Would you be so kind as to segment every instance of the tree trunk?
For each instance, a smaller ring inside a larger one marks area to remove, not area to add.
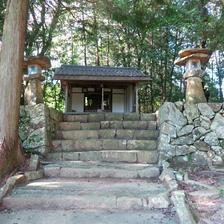
[[[3,35],[2,47],[0,59],[0,81],[1,85],[0,92],[0,158],[0,177],[18,165],[24,159],[20,150],[20,145],[18,135],[18,129],[20,105],[20,98],[22,78],[22,72],[24,57],[24,49],[25,29],[27,17],[27,8],[28,0],[8,0],[7,9],[4,26]]]
[[[82,7],[82,44],[84,48],[83,52],[84,56],[84,65],[87,66],[87,47],[86,34],[85,19],[84,10]]]

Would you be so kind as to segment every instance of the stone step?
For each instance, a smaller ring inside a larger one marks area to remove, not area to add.
[[[125,151],[125,150],[104,150],[100,151],[94,151],[72,152],[55,152],[49,153],[46,158],[52,161],[91,161],[118,162],[137,163],[156,164],[158,161],[158,151],[156,150],[152,151],[136,150]]]
[[[109,129],[129,129],[148,130],[156,130],[157,128],[157,122],[155,121],[109,121],[91,122],[85,123],[79,121],[73,122],[75,121],[71,121],[69,122],[61,122],[59,125],[59,129],[62,130],[90,130]]]
[[[8,211],[4,210],[0,213],[0,218],[1,224],[10,224],[14,223],[23,224],[50,224],[48,223],[57,224],[117,224],[155,224],[155,223],[162,224],[177,224],[175,215],[176,213],[173,208],[161,209],[132,209],[128,210],[112,209],[107,210],[95,209],[78,209],[73,210],[57,209],[56,211],[53,209],[34,209],[28,209],[12,210]]]
[[[128,121],[134,121],[138,120],[145,121],[156,121],[156,115],[152,113],[145,114],[127,113],[85,113],[81,114],[65,114],[64,117],[64,121],[83,122],[93,122],[106,121],[104,120],[111,121],[123,121],[121,120]]]
[[[158,136],[158,131],[152,130],[132,130],[125,129],[127,130],[121,129],[109,129],[105,130],[75,130],[57,131],[57,136],[56,138],[68,140],[89,139],[115,139],[113,138],[122,139],[127,139],[146,140],[151,140],[155,139],[156,140]]]
[[[115,163],[87,161],[86,162],[80,161],[57,161],[57,162],[44,166],[44,174],[46,177],[79,178],[125,178],[123,179],[130,178],[155,178],[159,176],[159,169],[158,167],[146,164],[137,164],[119,163]]]
[[[58,152],[65,151],[90,151],[95,150],[93,151],[106,150],[112,150],[114,149],[119,150],[123,150],[127,151],[128,150],[149,150],[147,151],[156,150],[157,148],[157,141],[155,140],[134,140],[114,139],[85,139],[79,140],[53,140],[52,143],[52,151]]]
[[[168,208],[169,204],[167,189],[162,184],[150,182],[145,180],[119,179],[74,179],[51,178],[47,179],[43,179],[32,182],[24,186],[17,187],[10,196],[5,197],[3,200],[3,206],[12,209],[35,209],[42,208],[43,210],[58,209],[64,209],[68,210],[81,209],[138,209]]]

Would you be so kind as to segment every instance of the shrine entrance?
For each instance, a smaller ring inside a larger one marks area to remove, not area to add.
[[[103,97],[101,92],[95,93],[85,93],[84,96],[84,112],[97,112],[102,109],[102,104],[103,102],[104,111],[107,112],[112,112],[112,96],[111,92],[104,92],[104,93]]]

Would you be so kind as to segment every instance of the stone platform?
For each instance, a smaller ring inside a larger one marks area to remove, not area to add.
[[[48,210],[50,211],[42,210],[20,210],[6,211],[0,212],[0,223],[9,224],[13,223],[26,224],[28,223],[33,224],[44,224],[48,223],[59,224],[72,224],[76,223],[85,224],[97,224],[101,223],[106,224],[113,224],[117,223],[122,224],[144,224],[142,223],[153,224],[157,223],[164,224],[176,224],[173,212],[163,210],[159,209],[152,209],[154,210],[140,211],[133,210],[127,211],[118,211],[110,210],[112,211],[98,210],[78,210],[74,211],[68,210]]]
[[[37,180],[26,185],[25,186],[17,187],[9,197],[5,197],[3,201],[4,206],[8,208],[23,209],[39,208],[46,209],[68,209],[72,210],[79,209],[137,209],[168,208],[169,204],[166,188],[162,184],[149,182],[145,180],[127,179],[116,179],[112,178],[106,179],[75,179],[51,178],[49,179],[45,179]]]

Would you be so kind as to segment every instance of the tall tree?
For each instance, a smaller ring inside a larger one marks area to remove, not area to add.
[[[7,171],[8,171],[17,165],[21,162],[23,158],[20,149],[20,145],[18,135],[19,110],[22,76],[24,57],[24,53],[25,31],[27,16],[27,10],[28,0],[8,0],[3,31],[3,35],[2,48],[0,58],[0,81],[1,85],[0,92],[0,115],[1,113],[0,120],[0,177]]]

